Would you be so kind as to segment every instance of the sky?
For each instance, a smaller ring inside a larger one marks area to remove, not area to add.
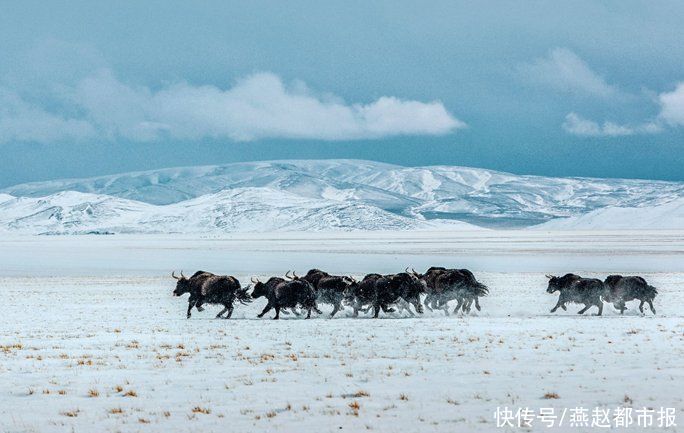
[[[341,158],[369,159],[405,165],[452,165],[473,166],[524,174],[684,180],[684,2],[678,1],[446,1],[406,2],[396,1],[322,1],[211,1],[79,2],[1,1],[0,36],[0,187],[26,182],[67,177],[82,177],[158,168],[276,159]]]

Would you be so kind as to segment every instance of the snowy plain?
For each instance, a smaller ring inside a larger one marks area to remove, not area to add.
[[[493,415],[497,407],[563,408],[674,407],[679,425],[684,425],[684,231],[551,232],[538,230],[504,231],[483,230],[467,232],[273,233],[208,236],[4,236],[0,237],[0,288],[6,301],[0,324],[0,432],[117,432],[372,431],[483,432],[498,431]],[[200,269],[235,275],[245,286],[252,275],[262,278],[294,269],[301,273],[315,266],[337,273],[361,276],[368,272],[398,272],[408,265],[420,270],[432,265],[470,268],[492,291],[482,302],[482,311],[467,316],[428,312],[416,318],[388,314],[379,320],[349,318],[349,310],[331,320],[324,315],[307,321],[284,315],[283,320],[255,319],[265,300],[237,306],[232,320],[215,320],[216,306],[185,320],[186,298],[172,298],[171,270],[190,272]],[[602,317],[575,315],[580,306],[570,305],[567,312],[549,313],[558,296],[546,294],[546,273],[571,272],[600,278],[610,273],[641,274],[659,290],[655,314],[640,315],[633,302],[622,318],[607,304]],[[595,431],[569,426],[547,428],[537,423],[519,431]],[[683,427],[655,428],[651,431],[677,431]],[[635,425],[624,431],[643,431]]]

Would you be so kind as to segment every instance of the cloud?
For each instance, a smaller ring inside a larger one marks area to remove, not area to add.
[[[679,82],[674,91],[670,92],[661,93],[658,98],[661,108],[659,118],[668,124],[674,126],[684,126],[684,82]]]
[[[41,108],[28,103],[16,94],[0,88],[0,143],[7,142],[46,142],[56,140],[60,141],[67,140],[79,140],[96,137],[96,132],[93,126],[88,122],[83,120],[66,118],[46,111]]]
[[[592,120],[584,118],[576,113],[572,112],[566,115],[565,120],[562,125],[563,129],[567,132],[574,135],[590,137],[615,137],[628,136],[638,134],[651,134],[661,132],[662,128],[658,123],[654,122],[643,123],[635,126],[622,125],[607,121],[605,121],[601,124]]]
[[[386,96],[369,103],[348,104],[336,97],[315,95],[302,82],[287,86],[277,75],[270,73],[257,73],[239,80],[232,88],[224,89],[209,85],[197,86],[182,82],[167,86],[155,91],[143,86],[134,86],[121,82],[110,69],[100,68],[75,82],[51,86],[51,93],[42,99],[29,95],[24,99],[19,93],[0,87],[0,142],[30,141],[47,143],[67,140],[120,139],[144,142],[168,139],[228,138],[239,142],[268,138],[339,140],[370,139],[402,135],[443,135],[465,127],[465,123],[453,117],[440,101],[422,102]]]
[[[554,48],[546,57],[537,59],[532,62],[518,66],[518,73],[525,79],[535,83],[541,84],[560,92],[582,96],[590,96],[604,98],[611,98],[623,96],[619,89],[607,83],[602,76],[590,68],[588,64],[572,51],[565,48]]]

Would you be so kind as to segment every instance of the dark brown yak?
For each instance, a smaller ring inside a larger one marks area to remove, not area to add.
[[[568,273],[562,277],[547,275],[549,281],[547,289],[547,293],[553,294],[557,291],[560,293],[558,301],[551,311],[551,313],[555,313],[558,308],[567,309],[565,304],[569,302],[583,304],[586,306],[577,313],[582,314],[593,306],[597,306],[599,317],[602,313],[603,307],[604,284],[601,280],[588,278],[583,278],[575,274]]]
[[[202,304],[216,304],[223,305],[224,309],[217,314],[216,318],[221,318],[224,313],[229,312],[224,318],[229,319],[233,312],[233,303],[236,300],[243,304],[251,302],[251,299],[247,293],[248,288],[242,289],[238,280],[231,276],[220,276],[204,271],[198,271],[189,278],[185,277],[182,272],[180,277],[175,276],[175,272],[172,272],[172,277],[177,280],[176,287],[172,294],[175,296],[181,296],[186,293],[190,294],[188,301],[187,318],[191,318],[191,311],[194,306],[199,312],[203,311]]]
[[[643,307],[644,303],[648,303],[653,314],[657,313],[656,312],[652,302],[657,294],[657,289],[646,282],[642,277],[636,276],[609,275],[604,282],[605,288],[604,301],[611,303],[623,314],[626,309],[625,303],[635,299],[640,301],[639,309],[641,313],[644,313]]]

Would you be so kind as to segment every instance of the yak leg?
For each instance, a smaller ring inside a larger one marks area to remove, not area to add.
[[[566,308],[564,304],[564,301],[559,297],[557,304],[550,310],[551,313],[555,313],[558,308],[561,307],[565,310]]]
[[[262,317],[269,311],[273,308],[272,304],[269,302],[262,311],[257,317],[260,318]]]
[[[385,304],[381,304],[382,311],[385,313],[392,313],[396,311],[394,308],[387,307],[389,306]]]
[[[217,319],[221,317],[225,312],[229,310],[229,306],[228,305],[224,305],[224,309],[217,314],[216,317]]]
[[[423,314],[424,311],[421,304],[419,299],[413,303],[413,305],[417,313],[422,314]]]
[[[374,318],[378,318],[380,309],[380,305],[379,304],[375,304],[373,307],[374,311]]]
[[[316,303],[314,303],[314,304],[310,310],[313,309],[316,313],[320,315],[321,313],[322,315],[322,311],[318,308]]]
[[[459,296],[459,297],[456,298],[457,302],[457,304],[454,310],[453,311],[454,314],[456,314],[461,310],[463,309],[464,305],[464,298]]]
[[[278,320],[279,318],[280,311],[281,307],[277,306],[275,306],[276,315],[275,316],[273,319],[274,320]]]
[[[641,300],[639,307],[640,312],[643,314],[644,312],[643,308],[645,301],[643,300]]]
[[[597,303],[598,311],[597,316],[601,316],[602,315],[603,305],[603,304],[600,300],[598,304]]]
[[[333,310],[330,315],[330,318],[333,318],[336,313],[342,308],[339,302],[338,302],[334,304],[334,306]]]
[[[312,308],[308,308],[307,312],[308,311],[306,318],[306,319],[310,319],[311,318],[311,314]]]
[[[577,314],[582,314],[588,310],[594,304],[585,304],[585,307],[579,311],[578,312]]]
[[[195,298],[190,297],[188,300],[188,307],[186,317],[189,319],[191,316],[191,311],[192,309],[195,305],[197,301]]]
[[[431,297],[432,299],[431,295],[427,294],[423,302],[424,306],[429,310],[432,311],[430,304],[432,300]]]
[[[477,297],[475,297],[475,306],[478,311],[481,311],[481,308],[479,302],[479,298]]]
[[[224,319],[230,319],[232,315],[234,309],[233,305],[229,305],[228,309],[228,313],[224,317]]]
[[[398,304],[400,308],[400,312],[402,312],[404,310],[408,311],[408,312],[411,317],[415,317],[415,314],[411,311],[410,306],[410,304],[406,301],[402,299],[400,299]]]
[[[474,299],[470,298],[464,303],[463,308],[464,313],[468,313],[471,311],[471,307],[473,300]]]
[[[650,309],[654,315],[655,313],[656,315],[656,311],[653,305],[652,300],[648,300],[647,302],[649,305]]]

